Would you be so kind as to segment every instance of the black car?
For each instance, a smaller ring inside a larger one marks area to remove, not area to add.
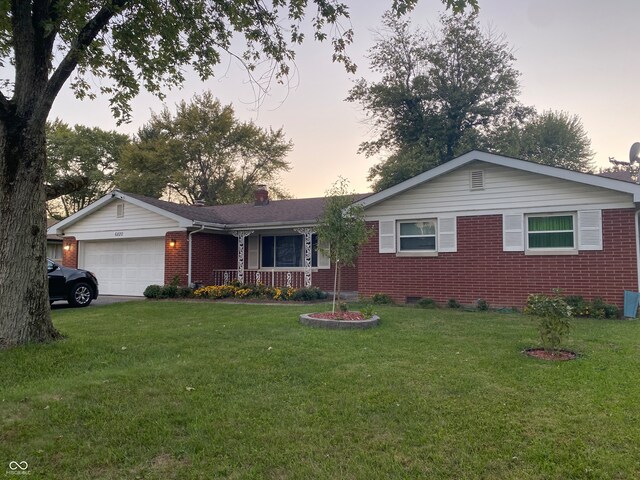
[[[89,305],[93,299],[98,298],[98,281],[94,274],[88,271],[84,270],[65,267],[47,259],[47,265],[49,288],[49,297],[50,303],[60,300],[66,300],[72,307],[84,307]]]

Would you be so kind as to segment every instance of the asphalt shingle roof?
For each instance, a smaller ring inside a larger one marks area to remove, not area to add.
[[[200,206],[180,204],[166,201],[131,193],[121,192],[126,195],[166,211],[197,222],[214,223],[232,226],[237,225],[314,223],[322,214],[325,202],[325,197],[300,199],[272,200],[267,205],[239,204],[211,206]],[[370,194],[359,194],[354,196],[354,201],[360,200]]]

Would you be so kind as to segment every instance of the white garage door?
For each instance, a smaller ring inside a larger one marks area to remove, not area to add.
[[[111,295],[124,295],[141,296],[148,285],[164,283],[164,238],[153,238],[149,239],[96,241],[81,241],[79,253],[79,267],[94,272],[98,278],[100,294]]]

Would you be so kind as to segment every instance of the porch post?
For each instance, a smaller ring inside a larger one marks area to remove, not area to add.
[[[237,278],[240,283],[244,283],[244,268],[245,246],[245,238],[253,233],[253,231],[247,230],[234,230],[230,232],[238,239],[238,243],[237,274]]]
[[[316,232],[311,228],[301,228],[295,230],[304,236],[305,258],[305,262],[304,279],[305,287],[311,287],[312,283],[312,235]]]

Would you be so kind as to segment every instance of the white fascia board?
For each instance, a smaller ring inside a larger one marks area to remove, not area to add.
[[[112,193],[109,193],[91,204],[52,226],[47,229],[47,234],[53,234],[60,235],[64,232],[65,228],[84,218],[96,210],[97,210],[106,204],[111,202],[113,199]]]
[[[565,169],[480,151],[472,151],[436,167],[387,189],[372,195],[356,203],[362,205],[365,209],[391,197],[452,171],[474,161],[479,161],[562,179],[621,192],[632,194],[634,202],[640,202],[640,185],[610,178]]]

